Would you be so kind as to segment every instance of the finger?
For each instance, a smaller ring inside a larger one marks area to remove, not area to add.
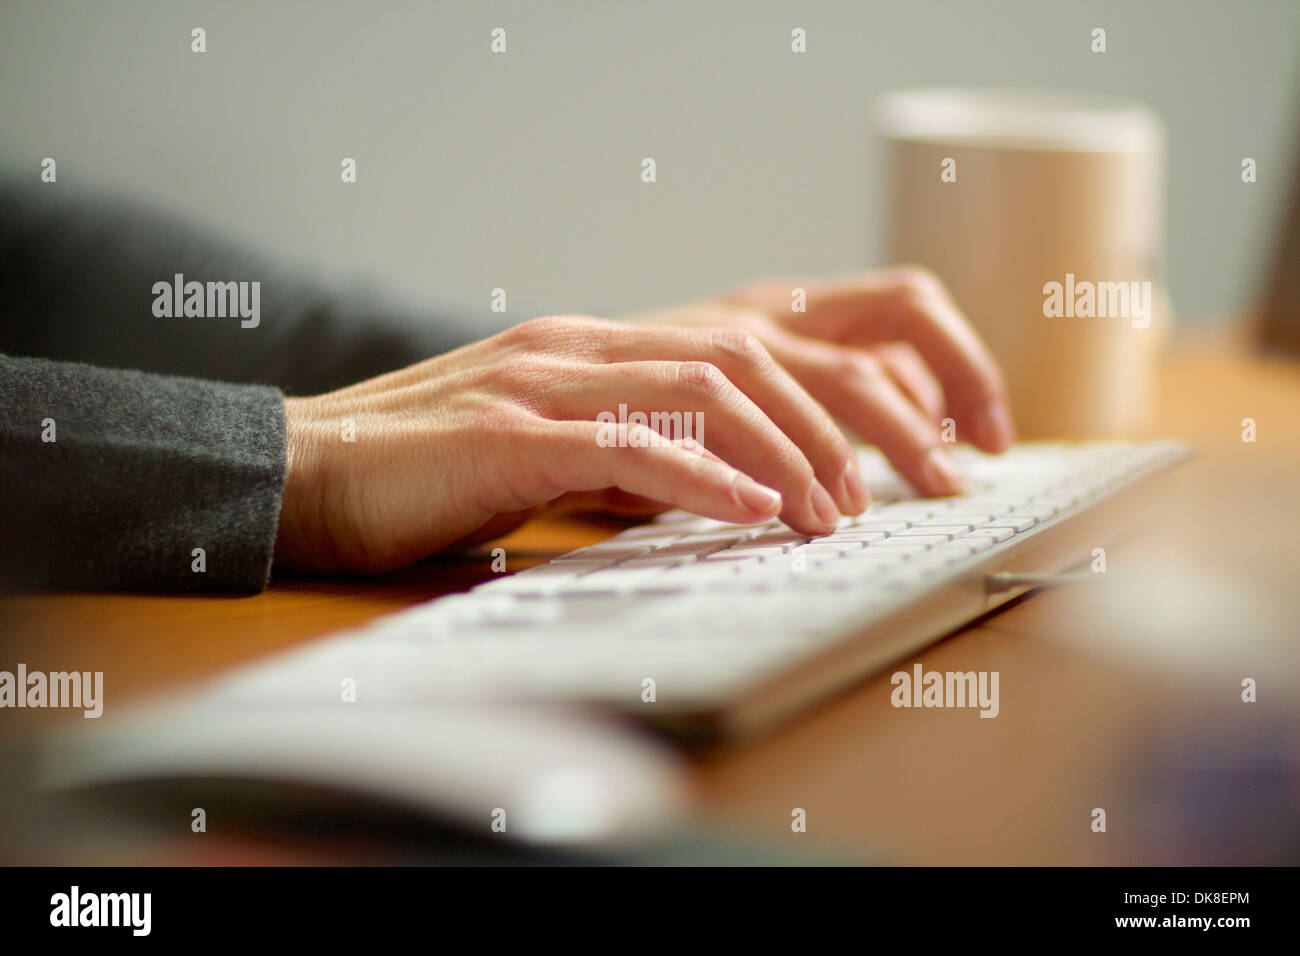
[[[843,348],[788,333],[780,333],[769,340],[774,357],[810,386],[825,406],[865,440],[879,447],[889,460],[923,495],[938,496],[957,494],[965,490],[964,479],[944,449],[935,425],[898,388],[875,357],[861,350]]]
[[[829,492],[837,508],[845,514],[859,514],[870,505],[870,496],[858,473],[856,456],[831,417],[784,368],[774,361],[757,336],[741,328],[682,328],[650,326],[613,330],[606,355],[608,361],[626,363],[647,359],[682,362],[707,362],[719,368],[728,381],[743,393],[804,455],[821,485]],[[764,475],[750,472],[763,481]]]
[[[696,442],[665,443],[646,426],[612,425],[591,421],[550,422],[523,443],[534,474],[549,486],[540,493],[553,497],[567,491],[587,491],[612,487],[722,521],[748,524],[772,519],[781,511],[782,501],[778,491],[762,485],[726,463],[707,456]]]
[[[550,503],[549,510],[560,513],[576,511],[597,511],[624,517],[645,518],[650,515],[662,514],[673,507],[668,502],[660,501],[627,492],[620,488],[600,488],[591,492],[570,492]],[[724,460],[693,440],[688,449],[718,463]],[[674,441],[675,445],[685,445],[686,441]]]
[[[905,343],[888,343],[871,347],[868,351],[879,360],[882,366],[906,397],[923,412],[930,421],[941,423],[944,417],[945,403],[942,386],[913,347]]]
[[[551,508],[558,512],[586,510],[603,512],[621,516],[631,516],[642,517],[661,513],[672,509],[670,504],[630,493],[616,487],[611,487],[592,491],[570,492],[550,504]],[[723,461],[703,446],[692,440],[688,448],[712,460]],[[676,440],[674,444],[687,445],[684,440]]]
[[[958,424],[958,433],[987,451],[1003,451],[1016,440],[1007,402],[1005,384],[995,361],[939,282],[926,271],[907,267],[867,276],[831,282],[808,290],[808,316],[816,315],[821,337],[858,346],[905,340],[917,349],[941,382],[947,399],[947,408]]]
[[[668,438],[688,435],[755,480],[780,492],[785,504],[781,517],[792,527],[811,534],[827,534],[840,518],[835,502],[815,476],[813,468],[798,446],[714,365],[702,362],[628,362],[585,367],[583,377],[554,392],[547,401],[547,415],[569,419],[591,418],[604,411],[624,421],[633,412],[644,416],[640,424],[669,431]]]

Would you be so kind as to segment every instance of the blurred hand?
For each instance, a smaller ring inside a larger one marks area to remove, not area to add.
[[[553,317],[534,320],[437,358],[322,396],[284,399],[288,446],[287,476],[276,545],[276,565],[317,572],[382,572],[404,566],[452,544],[501,535],[565,493],[618,490],[635,501],[682,508],[728,522],[753,523],[779,516],[793,528],[809,535],[829,532],[841,513],[858,514],[870,503],[851,448],[832,419],[744,328],[645,327],[582,317]],[[634,410],[703,413],[707,449],[691,439],[664,444],[643,425],[600,425],[597,414],[616,411],[621,403]],[[613,427],[619,443],[604,441]]]
[[[762,280],[714,299],[635,317],[631,321],[739,328],[750,331],[765,345],[772,357],[796,378],[817,401],[864,440],[879,447],[902,474],[923,494],[939,496],[962,492],[964,482],[941,443],[941,421],[948,416],[954,420],[956,437],[989,452],[1002,452],[1016,441],[1006,398],[1005,386],[997,365],[938,280],[929,273],[909,266],[833,280]],[[805,311],[795,311],[795,289],[805,290]]]

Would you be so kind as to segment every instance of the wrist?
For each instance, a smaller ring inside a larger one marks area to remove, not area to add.
[[[324,547],[322,513],[317,462],[318,454],[313,435],[310,398],[286,398],[284,402],[285,440],[286,451],[284,484],[275,547],[274,561],[277,566],[299,569],[325,570],[332,559],[332,550]]]

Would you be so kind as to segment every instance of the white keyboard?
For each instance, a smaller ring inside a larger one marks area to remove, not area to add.
[[[862,453],[863,474],[873,494],[873,507],[860,517],[843,519],[834,533],[810,540],[776,521],[741,527],[677,512],[538,566],[390,616],[235,675],[221,692],[263,699],[337,701],[344,681],[352,681],[358,704],[409,704],[469,695],[588,702],[632,711],[685,729],[706,721],[711,731],[738,731],[764,722],[917,649],[1025,590],[991,593],[983,586],[988,573],[1008,569],[1052,573],[1089,561],[1091,544],[1105,543],[1104,533],[1073,544],[1061,531],[1121,489],[1187,455],[1176,443],[1023,444],[996,458],[960,446],[952,451],[971,491],[958,498],[916,499],[877,453]]]

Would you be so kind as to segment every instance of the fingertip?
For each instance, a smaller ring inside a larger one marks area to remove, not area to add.
[[[846,500],[850,503],[851,507],[846,513],[853,515],[860,515],[870,507],[871,501],[870,491],[861,475],[856,456],[850,455],[843,470],[842,479],[843,493]]]
[[[738,471],[732,487],[733,499],[756,519],[773,518],[780,512],[782,507],[782,497],[778,491],[757,482]]]
[[[1000,453],[1011,447],[1016,442],[1016,432],[1007,403],[1001,398],[995,398],[986,405],[979,419],[979,446],[987,452]]]
[[[922,490],[925,494],[938,497],[956,495],[966,491],[966,481],[951,458],[940,446],[934,446],[925,456],[921,471],[923,486]]]
[[[840,512],[838,507],[828,491],[820,482],[814,480],[810,496],[811,511],[824,529],[821,533],[828,533],[835,528],[839,520]]]

